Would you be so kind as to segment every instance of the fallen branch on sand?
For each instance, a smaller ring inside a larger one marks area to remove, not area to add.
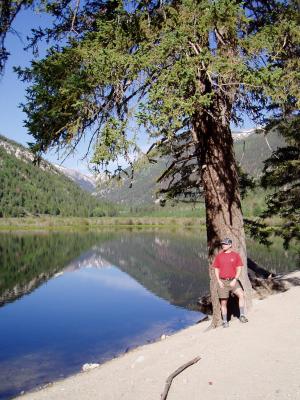
[[[192,365],[198,362],[201,358],[199,356],[184,364],[175,371],[167,378],[165,386],[164,391],[161,396],[161,400],[166,400],[170,387],[174,378],[187,368]]]

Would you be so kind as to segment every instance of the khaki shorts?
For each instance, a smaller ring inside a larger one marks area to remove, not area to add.
[[[224,288],[221,288],[218,283],[218,287],[217,290],[219,298],[223,299],[227,299],[229,298],[229,294],[230,292],[234,292],[238,289],[242,287],[241,286],[239,282],[239,280],[237,280],[233,288],[232,286],[231,288],[230,284],[232,280],[228,280],[220,279],[223,283],[224,284]]]

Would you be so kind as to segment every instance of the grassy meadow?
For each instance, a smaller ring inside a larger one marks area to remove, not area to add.
[[[36,230],[43,229],[50,230],[97,229],[110,226],[130,227],[131,226],[145,227],[170,226],[205,226],[205,207],[203,202],[192,204],[183,203],[171,204],[171,202],[162,207],[158,205],[153,205],[142,207],[120,207],[115,216],[89,217],[69,217],[42,215],[35,216],[0,218],[0,230]],[[265,192],[259,189],[253,192],[250,192],[242,202],[243,211],[246,218],[252,217],[257,218],[264,208],[264,202]],[[273,225],[279,222],[274,219],[267,221]]]

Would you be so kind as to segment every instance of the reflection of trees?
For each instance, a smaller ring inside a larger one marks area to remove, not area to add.
[[[115,241],[103,243],[98,249],[100,255],[130,275],[150,291],[176,305],[181,306],[195,307],[197,298],[203,294],[208,290],[207,261],[198,255],[202,254],[206,254],[206,245],[205,240],[200,240],[198,236],[191,234],[187,235],[164,233],[166,232],[154,233],[147,232],[128,235],[125,233],[119,241]]]
[[[15,234],[0,234],[0,306],[7,302],[12,301],[33,290],[60,271],[73,270],[90,266],[103,267],[111,263],[130,275],[150,291],[176,305],[194,307],[197,299],[208,291],[208,281],[206,251],[206,240],[194,232],[174,233],[162,231],[157,232],[131,232],[119,230],[99,233],[87,233]],[[297,254],[290,251],[287,256],[282,250],[280,244],[273,246],[270,252],[255,243],[251,243],[249,247],[249,254],[254,254],[253,259],[266,269],[278,272],[295,269],[297,264]]]
[[[12,301],[33,290],[61,270],[69,263],[92,246],[102,240],[107,240],[112,238],[112,234],[71,233],[31,234],[23,235],[17,234],[1,234],[0,249],[0,306],[7,302]],[[73,269],[77,267],[73,265]]]
[[[289,251],[283,250],[282,243],[281,239],[275,238],[273,244],[269,249],[252,240],[248,240],[247,248],[248,256],[259,265],[269,271],[276,273],[282,273],[292,271],[299,267],[300,258],[299,249],[290,247]]]

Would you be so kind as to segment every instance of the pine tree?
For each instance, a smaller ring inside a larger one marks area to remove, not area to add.
[[[267,208],[262,215],[263,218],[271,217],[276,215],[281,217],[281,224],[275,228],[275,233],[284,239],[284,246],[287,248],[292,240],[300,241],[300,116],[294,116],[275,124],[276,128],[283,136],[287,142],[287,146],[277,149],[270,158],[266,160],[261,181],[263,187],[272,189],[272,194],[267,197]]]
[[[33,62],[31,68],[18,71],[22,79],[31,82],[24,110],[27,114],[27,126],[35,140],[34,149],[38,154],[52,147],[74,147],[89,131],[94,150],[92,161],[96,166],[115,161],[121,156],[130,161],[129,154],[137,148],[132,132],[139,124],[156,141],[156,147],[172,153],[175,162],[167,173],[170,182],[181,185],[185,191],[196,183],[205,196],[209,262],[215,253],[221,237],[231,236],[246,265],[246,248],[237,172],[230,123],[240,124],[245,113],[257,123],[265,124],[269,118],[285,119],[299,107],[299,45],[298,6],[296,1],[273,0],[267,1],[210,0],[130,1],[113,0],[109,1],[79,1],[75,10],[67,7],[69,1],[46,3],[46,9],[61,21],[45,31],[36,31],[32,43],[43,37],[56,40],[67,34],[62,44],[51,48],[44,59]],[[214,324],[218,325],[220,318],[219,304],[216,297],[216,282],[212,273],[211,290],[214,301]],[[246,268],[243,269],[242,282],[250,305],[251,290]],[[197,177],[196,182],[188,183],[193,174]]]

